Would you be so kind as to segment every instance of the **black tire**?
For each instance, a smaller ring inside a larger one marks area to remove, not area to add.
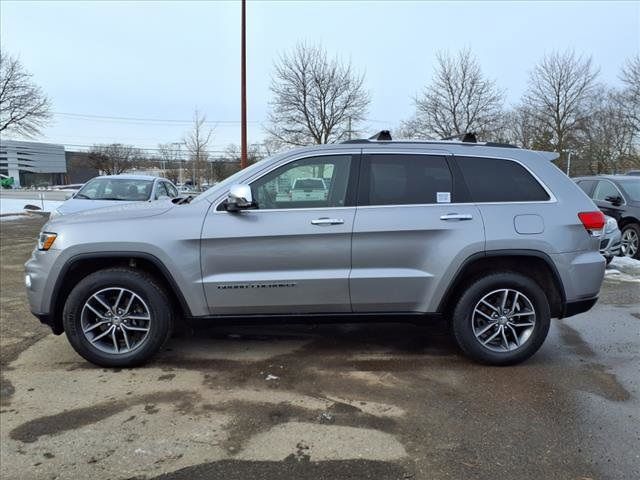
[[[640,240],[640,225],[636,223],[630,223],[626,225],[621,229],[622,238],[624,239],[625,233],[630,232],[635,233],[636,242],[639,242]],[[636,243],[635,246],[635,252],[633,256],[629,255],[625,252],[621,252],[621,256],[627,256],[636,259],[640,259],[640,244]]]
[[[66,335],[73,348],[86,360],[96,365],[104,367],[131,367],[138,366],[146,362],[160,350],[171,334],[173,322],[173,309],[167,294],[154,278],[146,273],[127,268],[111,268],[92,273],[80,281],[72,290],[66,301],[63,312],[63,322]],[[82,311],[87,300],[97,292],[107,288],[123,288],[133,292],[144,301],[149,310],[148,332],[140,344],[127,353],[108,353],[98,348],[90,342],[83,332],[82,327]]]
[[[532,356],[542,345],[548,333],[550,322],[550,307],[545,293],[535,281],[521,274],[510,272],[501,272],[488,274],[476,280],[465,289],[454,309],[452,320],[452,328],[456,342],[464,353],[475,361],[486,364],[499,366],[516,364],[522,362]],[[474,333],[472,322],[476,305],[489,293],[506,288],[516,290],[526,296],[531,303],[535,314],[535,323],[529,337],[518,347],[510,351],[504,351],[496,352],[482,345]]]

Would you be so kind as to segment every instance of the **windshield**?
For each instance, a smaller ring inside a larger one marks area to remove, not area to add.
[[[82,187],[74,197],[76,199],[103,200],[138,201],[145,201],[150,199],[153,184],[153,180],[114,178],[99,178],[91,180]]]
[[[618,180],[619,184],[632,201],[640,201],[640,179],[631,178],[629,179],[624,179]]]
[[[207,197],[214,190],[223,190],[237,182],[238,178],[246,174],[250,174],[255,171],[261,169],[264,164],[264,159],[251,165],[245,169],[237,172],[227,178],[201,193],[192,200],[191,203],[199,201]]]

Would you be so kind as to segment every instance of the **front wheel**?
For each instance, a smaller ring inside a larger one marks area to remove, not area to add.
[[[489,274],[478,279],[465,290],[454,309],[452,323],[455,339],[464,353],[478,362],[493,365],[511,365],[519,363],[529,358],[540,348],[546,337],[550,326],[550,307],[545,293],[535,281],[523,275],[511,272]]]
[[[158,352],[171,333],[172,321],[172,308],[162,287],[149,274],[126,268],[113,268],[92,273],[83,279],[74,287],[66,301],[63,313],[63,319],[66,336],[73,347],[84,359],[97,365],[107,367],[130,367],[139,365],[145,362]]]

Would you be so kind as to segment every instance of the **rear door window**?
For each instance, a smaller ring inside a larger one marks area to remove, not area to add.
[[[456,162],[462,173],[473,202],[483,203],[490,202],[529,202],[548,201],[551,197],[530,172],[517,162],[511,160],[475,157],[456,157]]]
[[[401,205],[447,203],[453,202],[453,179],[447,163],[444,157],[425,155],[399,154],[368,154],[363,157],[358,203],[360,205]]]

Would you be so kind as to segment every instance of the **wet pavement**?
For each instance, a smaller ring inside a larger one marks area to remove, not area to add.
[[[22,264],[28,255],[41,220],[2,222],[2,304],[0,321],[2,374],[0,422],[0,472],[4,478],[217,479],[439,479],[640,478],[640,282],[631,277],[607,277],[600,301],[592,311],[563,321],[553,321],[549,336],[539,353],[521,366],[495,368],[475,365],[459,354],[443,327],[394,324],[301,325],[211,328],[171,340],[156,360],[142,369],[98,369],[75,355],[64,337],[51,336],[28,314],[22,288]]]

